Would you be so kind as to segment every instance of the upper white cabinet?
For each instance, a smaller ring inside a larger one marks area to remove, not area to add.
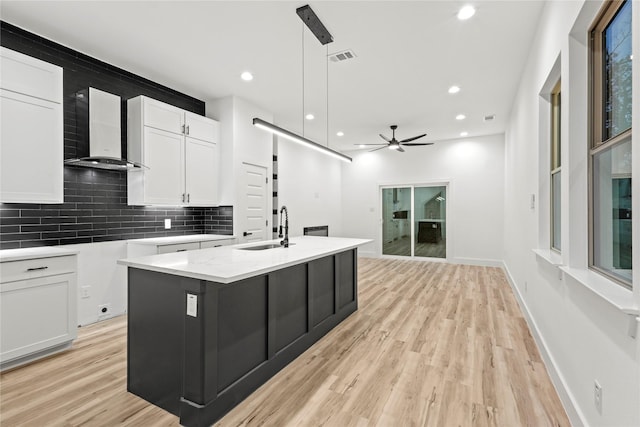
[[[143,96],[128,100],[128,159],[144,164],[148,169],[128,173],[128,205],[173,205],[196,206],[218,206],[219,130],[218,122],[208,118],[191,113],[159,101]]]
[[[2,124],[0,142],[0,203],[63,203],[63,197],[63,79],[63,68],[5,48],[0,48],[0,119]]]

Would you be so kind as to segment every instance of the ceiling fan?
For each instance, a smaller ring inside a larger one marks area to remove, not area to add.
[[[401,146],[419,146],[434,145],[431,142],[427,143],[415,143],[409,142],[423,137],[427,135],[424,134],[402,140],[398,141],[395,137],[395,131],[398,126],[396,125],[391,125],[390,127],[392,131],[392,138],[390,139],[380,133],[380,137],[388,143],[386,144],[356,144],[362,146],[377,146],[381,145],[383,146],[369,151],[376,151],[386,147],[390,149],[395,150],[402,152],[406,151]]]

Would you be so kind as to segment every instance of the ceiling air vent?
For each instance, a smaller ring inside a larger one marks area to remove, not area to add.
[[[329,55],[329,59],[333,62],[340,62],[348,60],[353,59],[357,56],[355,54],[352,50],[348,49],[346,50],[330,54]]]
[[[483,119],[484,123],[485,122],[491,121],[495,119],[495,114],[491,114],[489,115],[485,115]]]

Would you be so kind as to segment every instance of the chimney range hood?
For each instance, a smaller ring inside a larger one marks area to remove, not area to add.
[[[121,97],[90,87],[76,93],[76,126],[79,142],[88,142],[89,151],[88,156],[65,160],[65,165],[99,169],[118,170],[141,170],[146,167],[141,164],[122,158],[121,143],[122,139],[121,124]]]

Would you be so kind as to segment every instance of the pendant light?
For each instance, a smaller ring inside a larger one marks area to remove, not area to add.
[[[328,129],[328,64],[327,67],[327,147],[288,130],[268,122],[259,118],[253,118],[253,125],[294,142],[298,143],[319,152],[349,163],[353,160],[351,158],[343,154],[328,147],[329,136]],[[308,4],[297,9],[296,12],[303,22],[316,37],[323,46],[332,42],[333,38],[314,12]],[[302,114],[304,115],[304,67],[303,69],[303,109]],[[303,35],[303,56],[302,61],[304,66],[304,32]],[[303,135],[304,133],[304,117],[303,118]]]

